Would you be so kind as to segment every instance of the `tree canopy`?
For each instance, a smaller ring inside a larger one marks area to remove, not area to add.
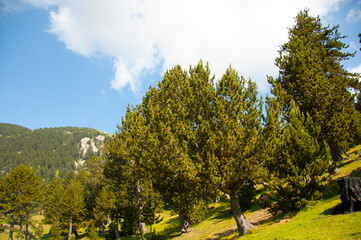
[[[354,109],[355,100],[356,95],[349,88],[358,88],[359,75],[350,73],[343,68],[342,61],[354,56],[355,53],[351,53],[347,52],[348,45],[342,42],[343,37],[338,31],[338,26],[331,27],[327,26],[323,27],[319,17],[313,17],[308,14],[307,9],[298,14],[295,19],[295,25],[289,29],[289,41],[281,46],[279,52],[279,56],[276,60],[276,64],[279,68],[279,76],[274,83],[279,83],[288,95],[285,107],[289,108],[291,99],[293,99],[303,114],[308,113],[316,124],[321,127],[319,138],[326,141],[331,149],[332,155],[334,160],[339,160],[341,152],[349,147],[351,143],[358,139],[360,134],[359,129],[354,127],[360,123],[360,113]]]

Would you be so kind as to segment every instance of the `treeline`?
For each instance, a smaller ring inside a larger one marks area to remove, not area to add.
[[[37,129],[33,131],[29,129],[17,125],[0,123],[0,175],[5,176],[16,167],[22,164],[29,166],[43,179],[48,183],[53,179],[56,174],[63,179],[71,169],[75,169],[75,162],[80,159],[86,161],[93,156],[98,156],[99,152],[92,151],[95,149],[90,149],[83,155],[79,148],[81,139],[86,138],[94,139],[94,143],[97,148],[101,147],[104,142],[96,139],[98,135],[108,138],[108,135],[99,131],[94,129],[70,127]]]
[[[116,135],[104,146],[105,161],[104,174],[119,188],[126,192],[133,189],[133,202],[137,202],[139,230],[140,234],[144,233],[142,225],[142,209],[147,201],[139,194],[144,185],[152,187],[154,192],[159,193],[163,201],[173,206],[179,213],[181,233],[191,232],[191,224],[198,220],[205,205],[221,194],[229,195],[231,209],[237,225],[239,234],[243,235],[253,227],[243,215],[242,210],[254,195],[254,187],[263,183],[263,204],[269,206],[274,211],[296,211],[304,207],[308,202],[318,198],[323,194],[319,189],[334,169],[334,163],[341,159],[341,153],[354,144],[360,144],[361,128],[361,115],[357,108],[360,90],[359,75],[343,69],[342,63],[356,54],[347,52],[348,45],[342,42],[343,37],[338,31],[338,27],[322,26],[321,21],[318,17],[309,16],[308,10],[303,10],[295,17],[295,24],[289,31],[289,41],[281,46],[276,62],[279,69],[278,78],[267,77],[271,87],[272,96],[265,96],[265,102],[260,97],[255,83],[241,76],[230,66],[221,78],[215,81],[208,66],[201,61],[187,71],[178,66],[167,71],[157,87],[151,87],[144,96],[141,104],[128,108]]]
[[[128,108],[116,134],[105,143],[102,156],[89,159],[87,171],[71,172],[62,180],[56,177],[45,187],[32,171],[21,165],[1,180],[1,210],[10,226],[19,225],[18,231],[26,236],[37,233],[39,225],[32,223],[31,214],[43,210],[46,222],[51,224],[51,239],[69,238],[81,227],[88,226],[89,239],[98,239],[98,232],[107,239],[118,239],[122,235],[139,234],[143,236],[146,231],[146,225],[151,226],[160,221],[159,212],[165,204],[179,213],[180,230],[183,234],[191,231],[191,225],[204,220],[207,205],[221,195],[229,196],[232,213],[237,224],[239,234],[243,235],[254,226],[244,217],[242,210],[255,202],[255,185],[263,189],[258,204],[270,207],[272,211],[296,211],[322,195],[322,186],[334,169],[334,163],[339,161],[343,151],[360,142],[361,130],[361,116],[358,110],[359,76],[348,72],[342,68],[341,62],[355,55],[346,51],[348,46],[341,41],[344,37],[338,33],[338,27],[323,27],[320,19],[308,15],[308,9],[297,14],[295,25],[289,31],[289,41],[281,46],[276,63],[280,70],[277,78],[268,77],[273,95],[260,98],[255,83],[242,77],[230,66],[220,80],[215,81],[208,66],[201,61],[187,71],[178,66],[167,71],[157,87],[150,87],[139,105]],[[23,188],[17,185],[20,179],[34,179],[22,183]],[[15,199],[27,193],[26,201]]]

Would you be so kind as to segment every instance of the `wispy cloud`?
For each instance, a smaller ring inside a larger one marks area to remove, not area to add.
[[[186,69],[192,64],[196,64],[200,58],[210,63],[211,70],[219,77],[231,63],[241,74],[256,81],[261,91],[266,91],[268,87],[266,79],[266,74],[272,75],[277,73],[274,61],[280,44],[287,42],[288,30],[294,23],[294,18],[299,11],[305,8],[309,8],[312,15],[324,16],[333,11],[337,10],[341,0],[278,0],[270,1],[266,0],[252,1],[224,0],[130,0],[126,1],[110,0],[3,0],[4,4],[16,1],[43,8],[49,11],[51,22],[49,32],[56,35],[60,41],[64,42],[65,46],[73,51],[86,57],[101,55],[112,58],[115,73],[114,78],[111,82],[111,87],[120,91],[128,84],[134,92],[143,83],[142,76],[161,64],[164,70],[179,64]]]
[[[358,2],[358,6],[355,7],[351,9],[348,13],[346,17],[346,20],[349,22],[355,22],[361,20],[361,2]]]

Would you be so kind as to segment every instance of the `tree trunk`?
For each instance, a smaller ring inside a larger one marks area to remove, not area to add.
[[[254,227],[244,216],[240,207],[239,199],[236,191],[231,191],[230,196],[231,203],[231,207],[232,213],[236,222],[238,230],[240,236],[242,236]]]
[[[141,198],[141,192],[143,191],[143,187],[140,184],[138,179],[137,181],[136,191],[137,199],[137,204],[139,212],[138,220],[138,224],[140,235],[142,236],[146,233],[147,229],[145,223],[143,221],[143,217],[141,213],[142,213],[143,206],[143,202]]]
[[[9,240],[13,240],[13,236],[14,222],[14,216],[11,216],[11,220],[9,232]]]
[[[105,225],[103,223],[102,221],[99,227],[99,235],[103,236],[102,235],[104,234],[105,229]]]
[[[30,224],[26,223],[25,236],[25,240],[28,240],[29,232],[29,225]]]
[[[73,226],[72,231],[77,239],[79,237],[79,233],[78,235],[77,230],[75,226]]]
[[[140,235],[144,235],[145,234],[147,230],[146,226],[144,222],[139,222],[138,226],[139,228]]]
[[[107,220],[106,225],[109,225],[110,223],[110,209],[107,214]]]
[[[72,231],[72,214],[70,214],[69,227],[68,235],[67,239],[70,240],[71,239]]]
[[[179,218],[181,230],[181,234],[188,233],[192,231],[191,227],[190,220],[181,210],[179,213]]]
[[[26,221],[25,236],[25,240],[28,240],[29,238],[29,223],[30,219],[29,221],[29,215],[27,215],[26,218],[27,218]]]
[[[152,239],[152,224],[150,224],[150,239]]]
[[[120,239],[119,233],[118,222],[118,209],[116,206],[116,214],[114,222],[115,240],[116,239]]]
[[[335,163],[341,160],[342,160],[341,154],[341,150],[337,147],[333,147],[329,150],[331,151],[332,159],[333,163]]]
[[[23,220],[21,216],[20,218],[19,229],[19,233],[18,240],[21,240],[22,231],[23,225]]]

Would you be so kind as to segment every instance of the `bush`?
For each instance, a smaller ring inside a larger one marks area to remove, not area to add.
[[[88,236],[89,240],[100,240],[100,239],[97,229],[94,225],[95,224],[91,224],[89,228]]]
[[[0,224],[0,232],[5,232],[6,226],[4,224]]]
[[[191,224],[197,224],[205,220],[206,219],[208,210],[206,206],[203,202],[199,202],[201,203],[195,205],[192,209],[192,211],[189,217],[191,221]]]
[[[61,224],[58,222],[54,222],[51,226],[50,231],[51,237],[48,239],[53,240],[60,240],[64,239],[64,232],[61,227]]]

